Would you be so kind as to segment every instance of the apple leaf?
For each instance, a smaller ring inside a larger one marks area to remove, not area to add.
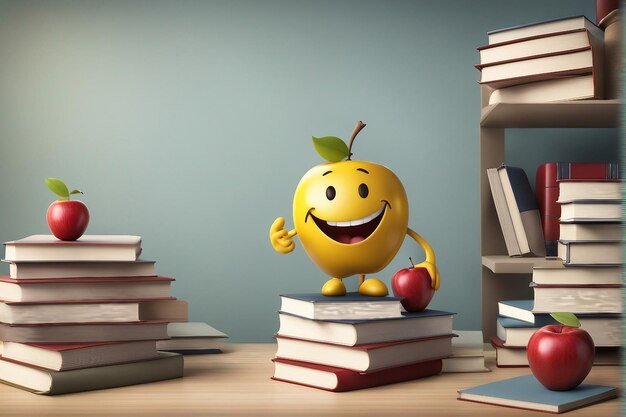
[[[55,178],[45,178],[45,182],[48,188],[55,194],[65,199],[69,199],[70,194],[68,189],[64,182],[59,179]]]
[[[70,194],[70,195],[79,194],[84,194],[83,192],[77,189],[75,189],[71,191]]]
[[[574,327],[580,327],[580,322],[578,318],[572,313],[566,312],[554,312],[549,315],[560,323],[567,326]]]
[[[330,162],[338,162],[348,157],[349,155],[349,149],[345,142],[340,138],[332,136],[328,136],[324,137],[312,137],[314,146],[320,156]]]

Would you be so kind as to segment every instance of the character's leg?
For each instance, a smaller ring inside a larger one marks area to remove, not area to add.
[[[365,275],[361,273],[360,280],[359,293],[363,295],[374,296],[388,296],[388,290],[385,284],[380,279],[374,278],[365,279]]]
[[[332,278],[323,285],[322,290],[322,294],[326,296],[342,296],[346,294],[346,289],[345,285],[342,280],[343,279],[337,278]]]

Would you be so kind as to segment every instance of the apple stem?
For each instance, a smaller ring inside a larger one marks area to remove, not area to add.
[[[410,263],[411,263],[411,267],[414,267],[415,265],[413,262],[411,257],[409,257]]]
[[[358,121],[349,139],[348,150],[349,154],[347,160],[351,160],[352,153],[351,150],[354,141],[359,132],[367,125],[362,122],[363,121]]]

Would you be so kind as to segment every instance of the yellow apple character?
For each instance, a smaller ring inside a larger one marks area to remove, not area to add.
[[[321,294],[329,296],[346,295],[346,288],[342,279],[354,275],[360,275],[359,293],[371,296],[386,296],[388,292],[386,285],[377,278],[365,279],[365,274],[375,273],[386,267],[395,256],[407,235],[414,239],[424,250],[426,260],[414,266],[427,268],[435,291],[439,288],[439,273],[435,263],[435,254],[428,242],[408,227],[408,201],[403,185],[395,174],[384,166],[370,162],[353,160],[351,150],[354,139],[365,126],[362,122],[358,122],[350,138],[348,147],[341,139],[334,137],[313,138],[314,145],[319,154],[330,162],[312,167],[301,179],[296,189],[293,202],[293,219],[295,228],[289,231],[284,228],[285,219],[279,216],[270,227],[269,235],[272,246],[279,253],[290,253],[295,247],[294,236],[298,234],[305,252],[318,267],[332,278],[323,285]]]

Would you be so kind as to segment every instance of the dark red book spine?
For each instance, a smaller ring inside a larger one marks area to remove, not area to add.
[[[536,182],[535,191],[540,212],[546,245],[546,256],[557,256],[557,242],[559,238],[559,230],[560,206],[557,202],[559,193],[558,181],[565,180],[593,180],[598,181],[619,179],[619,168],[617,163],[600,162],[594,163],[574,163],[552,162],[539,165],[536,172]]]

